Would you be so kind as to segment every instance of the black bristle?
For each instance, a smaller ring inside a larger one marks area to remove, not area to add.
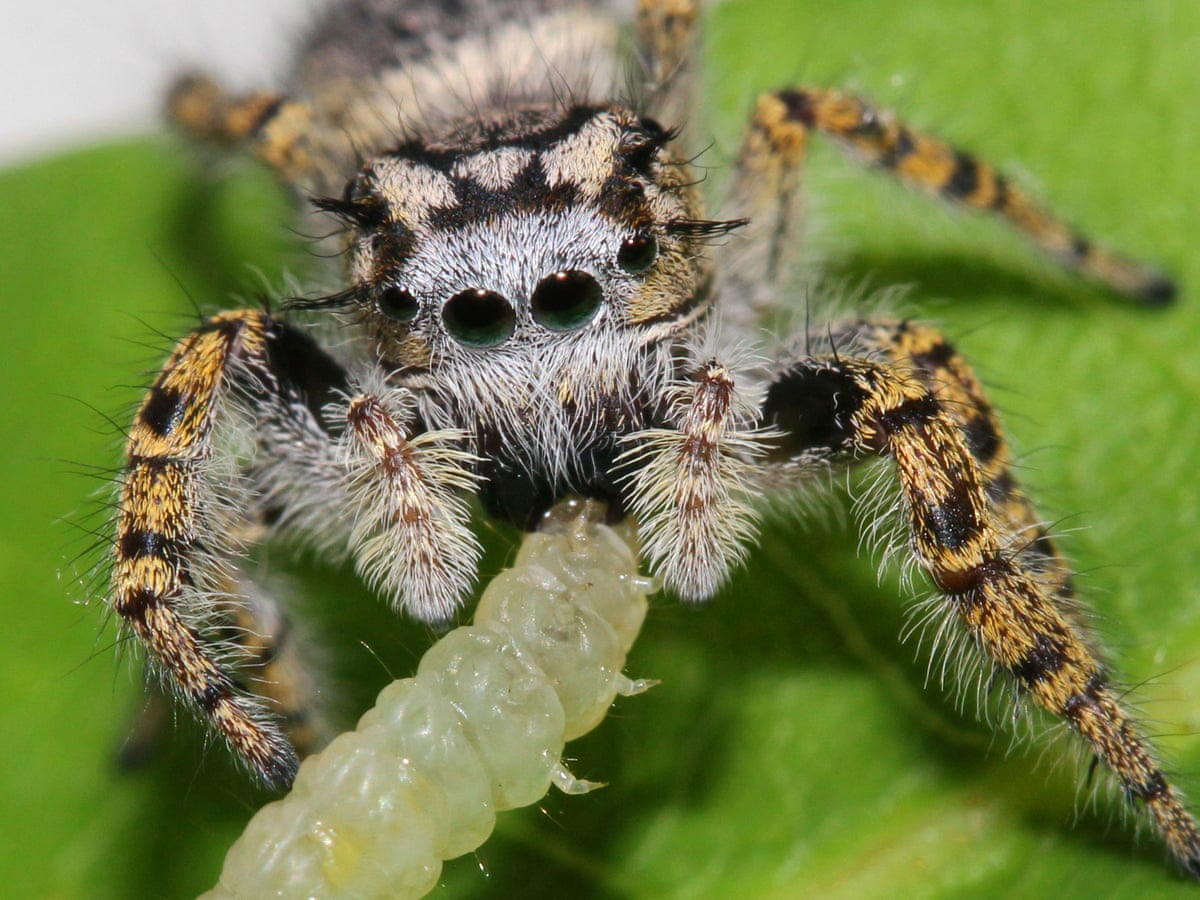
[[[740,218],[728,220],[678,219],[667,222],[664,228],[667,233],[673,235],[680,235],[704,239],[724,236],[739,228],[743,227],[749,223],[748,219]]]

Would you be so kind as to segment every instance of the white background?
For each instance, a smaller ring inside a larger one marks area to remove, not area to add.
[[[0,165],[8,165],[51,152],[157,127],[163,93],[175,73],[186,68],[204,67],[235,87],[266,86],[283,68],[283,53],[322,0],[15,0],[4,0],[0,21]]]

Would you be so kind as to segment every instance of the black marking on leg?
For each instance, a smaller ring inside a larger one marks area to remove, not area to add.
[[[1001,438],[992,421],[985,415],[980,415],[963,425],[962,430],[972,456],[981,464],[985,466],[995,459],[1002,446]]]
[[[956,484],[943,502],[929,502],[922,504],[914,504],[913,515],[918,520],[923,531],[932,535],[940,546],[950,550],[956,550],[968,544],[979,532],[980,525],[964,485]]]
[[[197,336],[208,333],[217,333],[227,345],[232,346],[247,326],[247,322],[243,318],[225,317],[227,318],[211,319],[204,323],[193,335]]]
[[[1156,307],[1169,305],[1176,299],[1178,292],[1178,287],[1175,281],[1166,276],[1160,275],[1153,275],[1142,288],[1135,292],[1134,297],[1147,306]]]
[[[970,197],[979,187],[979,173],[978,164],[973,157],[961,152],[955,151],[955,166],[951,175],[942,189],[943,195],[951,199],[961,200]]]
[[[1037,537],[1030,543],[1028,550],[1048,559],[1057,557],[1057,550],[1050,535],[1043,529],[1039,529]]]
[[[998,557],[988,557],[978,564],[964,569],[948,569],[933,567],[931,575],[939,590],[950,599],[964,606],[972,605],[980,599],[979,589],[986,581],[999,581],[1012,576],[1014,571],[1011,563]]]
[[[193,698],[198,708],[206,714],[211,715],[218,705],[232,698],[232,689],[229,683],[225,681],[213,681],[208,683],[199,691],[193,693]]]
[[[1009,470],[1005,469],[996,476],[986,487],[987,496],[992,503],[1000,503],[1014,495],[1018,490],[1017,483]]]
[[[941,370],[945,370],[956,355],[954,348],[947,341],[940,341],[925,352],[912,354],[911,361],[914,366],[931,373]]]
[[[806,92],[790,90],[778,93],[779,99],[784,103],[789,118],[811,128],[815,125],[816,119],[810,95]]]
[[[253,138],[258,137],[263,128],[273,119],[275,118],[286,101],[283,97],[278,97],[264,105],[258,112],[248,131],[248,135]]]
[[[1039,634],[1032,649],[1019,661],[1012,665],[1011,671],[1024,684],[1028,686],[1051,679],[1061,671],[1067,661],[1063,646],[1060,642],[1045,634]]]
[[[1010,191],[1008,181],[1004,176],[997,174],[994,177],[994,195],[990,204],[990,208],[995,211],[1003,211],[1007,206],[1009,202],[1009,193]]]
[[[851,451],[854,433],[851,419],[865,401],[865,394],[850,375],[832,368],[795,368],[780,375],[768,388],[762,411],[764,423],[782,432],[782,436],[774,441],[770,458],[780,461],[805,455],[830,456]]]
[[[879,159],[878,165],[887,169],[896,169],[904,160],[915,152],[916,145],[911,133],[901,125],[898,129],[894,142]]]
[[[894,408],[884,411],[879,417],[880,425],[890,435],[908,427],[920,430],[940,417],[942,412],[940,403],[933,395],[928,394],[906,400]]]
[[[1131,799],[1139,799],[1144,802],[1148,802],[1164,794],[1167,790],[1167,784],[1162,769],[1156,769],[1142,784],[1128,787],[1128,792]]]
[[[122,559],[135,560],[149,557],[170,560],[181,559],[188,542],[151,530],[135,529],[126,530],[119,538],[119,552]]]
[[[120,592],[114,604],[119,615],[126,619],[144,621],[149,610],[162,604],[162,598],[158,592],[143,586],[128,592]]]
[[[323,424],[322,408],[350,391],[346,371],[305,332],[281,322],[270,321],[267,328],[267,342],[268,366],[283,391],[299,398],[318,424]]]
[[[139,421],[158,437],[165,437],[173,433],[186,412],[189,399],[188,395],[175,388],[166,388],[156,385],[151,388],[139,414]]]
[[[1063,705],[1062,714],[1074,728],[1078,728],[1078,721],[1086,710],[1091,709],[1098,717],[1103,717],[1103,711],[1099,708],[1098,695],[1104,688],[1104,679],[1102,674],[1098,672],[1090,676],[1083,691],[1071,696]]]

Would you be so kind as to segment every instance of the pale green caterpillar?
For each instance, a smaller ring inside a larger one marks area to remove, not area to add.
[[[625,658],[642,624],[654,582],[638,575],[632,532],[600,525],[598,504],[577,502],[564,504],[548,515],[541,531],[526,537],[513,567],[499,574],[482,594],[473,625],[452,630],[424,655],[415,677],[398,680],[383,690],[354,732],[345,733],[302,765],[290,795],[259,810],[227,855],[218,885],[205,898],[322,897],[419,897],[436,886],[443,862],[479,847],[493,830],[496,812],[537,802],[552,784],[567,793],[582,793],[599,785],[575,778],[560,761],[565,743],[599,724],[616,696],[637,693],[650,685],[622,675]]]

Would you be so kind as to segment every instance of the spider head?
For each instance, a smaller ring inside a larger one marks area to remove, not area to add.
[[[346,221],[350,231],[350,289],[340,297],[363,315],[383,362],[409,372],[430,371],[553,352],[608,336],[634,345],[659,342],[699,316],[708,304],[708,272],[701,245],[704,236],[726,231],[732,224],[703,222],[694,177],[688,165],[671,154],[672,133],[622,107],[575,106],[565,110],[521,109],[497,121],[475,121],[434,141],[411,141],[366,163],[340,199],[317,202]]]

